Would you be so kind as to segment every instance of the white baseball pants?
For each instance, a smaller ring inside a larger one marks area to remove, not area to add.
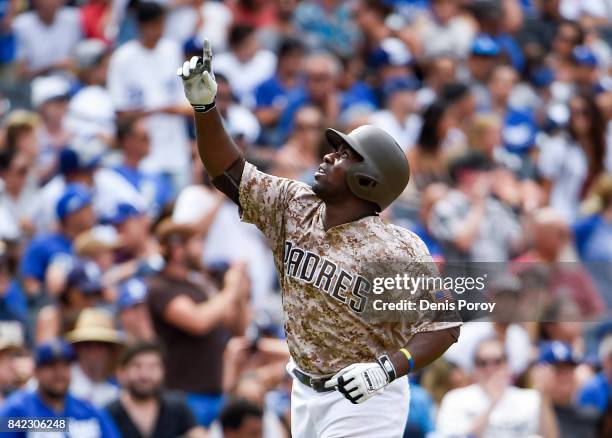
[[[319,393],[294,378],[291,399],[291,430],[293,438],[402,438],[407,420],[410,394],[408,380],[405,376],[396,380],[384,388],[383,392],[360,404],[353,404],[349,401],[338,391]],[[295,365],[291,362],[286,366],[290,374]]]

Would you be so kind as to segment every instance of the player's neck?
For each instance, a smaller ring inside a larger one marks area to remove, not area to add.
[[[356,221],[367,216],[372,216],[376,214],[372,209],[372,207],[368,205],[350,203],[336,204],[327,204],[326,202],[323,218],[323,223],[325,231],[326,231],[336,226]]]

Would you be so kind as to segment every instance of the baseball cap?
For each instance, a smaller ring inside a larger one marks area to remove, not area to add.
[[[534,69],[531,73],[529,78],[531,83],[538,88],[543,88],[549,86],[554,80],[554,76],[555,76],[554,72],[551,68],[547,67],[541,67]]]
[[[384,82],[382,89],[384,96],[387,98],[397,92],[406,91],[413,91],[418,90],[420,86],[420,82],[415,77],[411,76],[400,76],[391,78]]]
[[[119,285],[119,294],[117,302],[119,310],[124,310],[145,302],[147,295],[147,285],[139,278],[133,278]]]
[[[561,341],[546,341],[541,343],[540,348],[539,363],[546,363],[551,365],[566,364],[576,365],[581,362],[573,352],[570,345]]]
[[[183,45],[183,52],[185,55],[196,54],[200,55],[203,49],[203,40],[199,36],[195,35],[185,41]]]
[[[577,65],[589,67],[597,67],[598,63],[597,57],[591,49],[587,46],[576,46],[572,53],[572,59]]]
[[[123,202],[118,204],[117,204],[113,210],[102,215],[101,222],[103,224],[117,226],[122,224],[126,222],[129,218],[134,217],[140,216],[144,213],[133,205],[128,203]]]
[[[505,146],[510,152],[519,153],[524,152],[534,145],[537,133],[537,129],[531,117],[526,114],[516,111],[511,111],[507,114],[502,132],[502,139]]]
[[[59,163],[59,172],[64,175],[77,171],[81,171],[94,170],[100,162],[101,156],[89,156],[81,151],[73,147],[66,147],[60,152]]]
[[[100,293],[102,289],[101,276],[101,272],[97,264],[91,261],[78,261],[72,268],[67,277],[66,284],[66,290],[70,288],[75,287],[85,294],[91,294]]]
[[[413,59],[413,55],[406,45],[399,38],[385,38],[378,47],[374,49],[370,55],[369,63],[372,67],[377,68],[389,65],[396,66],[407,66],[411,64]]]
[[[98,39],[87,39],[78,43],[74,51],[74,58],[77,70],[82,70],[92,68],[97,66],[103,58],[105,54],[109,53],[109,47],[102,41]]]
[[[39,77],[33,80],[31,86],[31,100],[33,108],[38,108],[43,104],[51,100],[68,98],[71,86],[68,80],[63,77],[55,75],[57,76],[45,76]]]
[[[70,214],[74,213],[91,204],[92,200],[92,196],[90,190],[82,184],[69,184],[56,204],[56,213],[59,219],[62,220]]]
[[[485,34],[480,34],[476,36],[472,44],[471,51],[471,55],[482,56],[488,56],[492,57],[500,55],[501,50],[499,44],[489,35]]]
[[[56,338],[37,345],[34,350],[34,360],[37,368],[48,365],[59,360],[64,360],[70,362],[75,359],[74,351],[72,347],[62,339]]]

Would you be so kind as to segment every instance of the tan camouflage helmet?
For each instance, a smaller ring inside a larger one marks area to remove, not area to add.
[[[381,211],[390,205],[404,190],[409,180],[410,172],[407,158],[399,145],[390,135],[380,128],[370,125],[363,125],[351,131],[348,135],[330,128],[326,130],[326,138],[332,147],[337,148],[344,143],[361,156],[362,161],[351,166],[347,174],[347,183],[350,189],[357,197],[375,203]]]

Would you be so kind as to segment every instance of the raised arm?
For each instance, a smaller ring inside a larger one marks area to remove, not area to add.
[[[205,39],[203,46],[203,52],[202,57],[195,56],[181,66],[176,73],[182,78],[186,97],[194,108],[197,144],[200,157],[208,173],[214,178],[222,175],[239,160],[241,161],[242,156],[239,150],[225,130],[221,116],[215,106],[215,99],[217,87],[212,70],[212,52],[209,41]]]

